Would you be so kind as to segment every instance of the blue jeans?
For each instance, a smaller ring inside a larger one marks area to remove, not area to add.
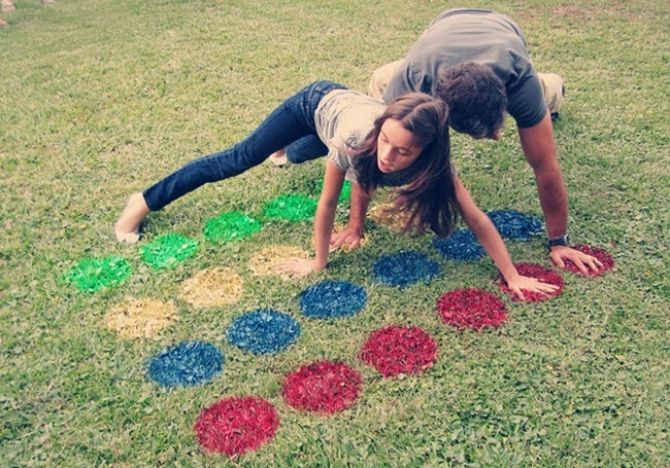
[[[158,210],[180,197],[207,183],[219,181],[239,174],[261,163],[273,153],[305,137],[314,137],[318,138],[314,122],[314,114],[322,98],[334,89],[345,89],[345,86],[329,81],[317,81],[299,91],[279,106],[244,140],[228,149],[194,160],[160,181],[143,192],[146,203],[152,211]],[[305,160],[324,155],[327,151],[309,158]]]
[[[328,152],[328,148],[317,136],[311,135],[302,138],[289,145],[286,151],[287,158],[290,162],[298,164],[310,160],[326,155]]]

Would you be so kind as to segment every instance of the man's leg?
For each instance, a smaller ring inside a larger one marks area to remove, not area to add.
[[[391,79],[401,67],[404,60],[400,59],[386,64],[374,71],[371,77],[368,88],[368,95],[375,98],[383,99],[384,92]]]
[[[545,102],[548,108],[553,121],[558,118],[565,91],[564,90],[564,81],[560,75],[553,73],[537,73],[542,87]]]

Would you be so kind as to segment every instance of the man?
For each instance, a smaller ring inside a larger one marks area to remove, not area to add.
[[[446,101],[450,108],[450,126],[457,131],[469,134],[475,138],[500,139],[505,110],[515,119],[524,155],[534,172],[541,206],[545,217],[551,260],[561,268],[565,268],[565,260],[571,260],[585,273],[590,269],[596,271],[601,266],[597,259],[570,247],[567,235],[567,194],[557,156],[552,127],[552,114],[557,118],[563,93],[563,82],[557,74],[543,75],[541,80],[531,64],[523,32],[509,17],[490,10],[476,9],[453,9],[444,12],[434,19],[410,50],[405,59],[386,65],[375,72],[370,83],[369,93],[383,98],[387,103],[406,92],[419,91],[435,95]],[[363,223],[368,203],[367,195],[354,185],[349,223],[344,231],[333,239],[333,248],[346,244],[353,248],[357,247],[363,234]]]

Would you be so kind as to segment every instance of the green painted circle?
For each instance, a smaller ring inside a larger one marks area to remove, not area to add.
[[[338,202],[344,204],[349,205],[349,201],[351,196],[352,186],[351,187],[351,182],[345,180],[342,187],[340,194],[338,198]]]
[[[262,224],[258,221],[237,211],[223,213],[206,221],[204,229],[204,235],[206,239],[214,243],[224,243],[244,239],[261,230]]]
[[[117,286],[125,282],[131,274],[132,270],[129,262],[122,258],[117,256],[110,256],[103,258],[93,258],[83,259],[74,267],[68,271],[65,277],[67,281],[74,284],[77,289],[86,292],[96,292],[104,288]]]
[[[197,250],[198,242],[195,240],[183,235],[175,233],[168,233],[160,236],[153,242],[144,246],[141,251],[142,260],[153,270],[157,270],[173,268],[190,257],[194,255]]]
[[[306,196],[302,195],[286,194],[278,197],[270,201],[266,204],[264,213],[267,218],[274,219],[281,219],[293,222],[306,221],[310,221],[313,219],[317,205],[316,201]]]

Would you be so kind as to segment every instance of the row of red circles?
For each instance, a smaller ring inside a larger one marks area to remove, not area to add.
[[[279,426],[279,416],[272,403],[257,397],[231,397],[220,401],[203,410],[196,421],[194,428],[200,443],[207,451],[225,454],[232,457],[258,448],[274,435]],[[285,402],[294,409],[324,414],[333,414],[350,408],[359,397],[363,384],[363,378],[359,371],[342,362],[318,361],[303,366],[285,376],[282,387],[282,395]],[[434,340],[424,331],[417,327],[388,326],[375,331],[368,338],[359,353],[359,358],[376,369],[383,377],[392,377],[402,374],[418,374],[431,367],[437,359],[437,346]]]

